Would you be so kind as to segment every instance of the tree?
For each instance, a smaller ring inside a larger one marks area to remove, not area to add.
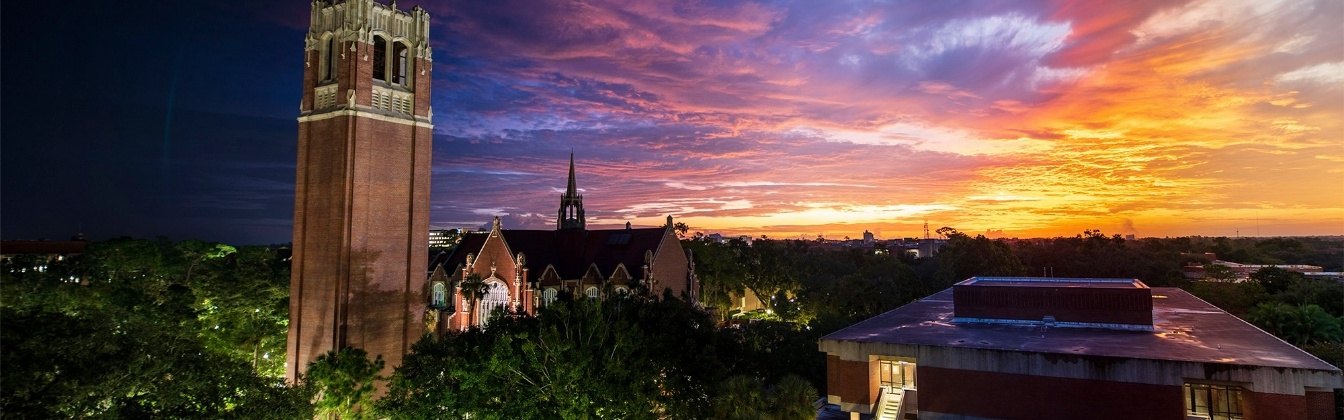
[[[722,320],[733,305],[733,296],[743,296],[746,287],[742,284],[745,273],[738,259],[738,253],[742,247],[714,242],[690,240],[692,241],[682,241],[683,246],[690,251],[694,261],[701,288],[700,297],[704,304],[718,309],[718,313]]]
[[[396,417],[419,418],[446,417],[507,418],[655,418],[654,409],[663,405],[658,381],[663,380],[653,363],[652,345],[631,317],[646,303],[639,300],[623,301],[621,306],[581,299],[568,303],[557,303],[541,310],[538,318],[506,317],[491,324],[491,328],[451,333],[438,340],[423,340],[415,345],[393,377],[388,395],[380,403],[384,413]],[[661,388],[675,394],[675,385]]]
[[[352,347],[346,347],[337,351],[333,350],[321,355],[308,366],[304,381],[317,392],[316,409],[320,417],[347,419],[363,419],[372,418],[373,398],[375,391],[375,381],[382,379],[378,375],[386,365],[380,354],[372,361],[364,350]]]
[[[1339,343],[1344,340],[1344,328],[1341,327],[1340,320],[1330,315],[1316,305],[1295,306],[1277,302],[1266,302],[1258,305],[1246,314],[1247,320],[1286,341],[1297,346],[1325,343]]]
[[[467,322],[469,326],[476,321],[476,316],[477,302],[490,291],[490,285],[484,281],[480,275],[473,273],[460,282],[460,292],[468,301],[469,318]]]
[[[1205,278],[1213,281],[1224,282],[1233,282],[1236,278],[1236,273],[1228,266],[1221,264],[1210,263],[1204,265],[1205,271]]]
[[[6,262],[0,313],[5,325],[0,331],[0,373],[6,392],[0,399],[0,411],[19,417],[55,418],[126,417],[218,418],[223,417],[311,418],[312,410],[305,388],[285,386],[282,379],[257,372],[247,358],[213,344],[208,335],[217,325],[203,326],[197,310],[198,297],[230,285],[204,281],[232,267],[220,264],[228,256],[212,252],[229,248],[207,243],[175,243],[124,238],[90,244],[83,255],[49,263],[46,270],[32,271]]]
[[[242,247],[229,254],[207,260],[199,266],[192,287],[196,297],[194,308],[208,346],[215,350],[249,362],[259,373],[279,378],[283,376],[288,327],[289,265],[274,248],[263,247]]]
[[[785,375],[774,386],[766,387],[760,379],[746,375],[735,375],[725,380],[719,388],[718,396],[715,398],[713,411],[716,419],[743,420],[772,419],[790,419],[801,420],[814,418],[817,410],[811,405],[817,394],[815,389],[806,381],[796,375]]]
[[[1020,261],[1005,242],[986,238],[982,234],[973,238],[949,228],[941,228],[938,233],[949,235],[948,243],[942,247],[938,255],[939,260],[937,278],[946,285],[975,276],[1019,276],[1025,274],[1025,270]],[[950,229],[946,233],[943,229]]]

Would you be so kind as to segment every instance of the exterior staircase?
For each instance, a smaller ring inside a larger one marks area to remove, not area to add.
[[[878,420],[899,420],[904,391],[900,389],[884,389],[878,413]]]

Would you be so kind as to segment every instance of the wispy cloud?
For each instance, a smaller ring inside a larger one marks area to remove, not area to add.
[[[960,5],[939,2],[883,3],[668,2],[631,0],[575,2],[523,1],[434,3],[436,144],[433,219],[480,223],[497,211],[542,218],[554,212],[571,148],[576,154],[588,214],[601,224],[661,224],[665,214],[677,214],[694,226],[737,233],[792,235],[830,229],[882,229],[890,236],[918,236],[924,221],[1005,235],[1062,234],[1129,223],[1144,226],[1144,234],[1230,234],[1241,221],[1194,219],[1198,213],[1299,217],[1277,234],[1344,233],[1340,218],[1324,215],[1344,213],[1339,150],[1344,147],[1344,37],[1336,36],[1344,5],[1326,1],[1145,1],[1123,4],[1039,1]]]

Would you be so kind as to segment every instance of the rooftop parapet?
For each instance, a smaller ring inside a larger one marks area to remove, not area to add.
[[[1136,279],[1052,278],[1020,277],[972,277],[953,286],[954,323],[1039,324],[1049,326],[1105,328],[1131,330],[1153,330],[1153,312],[1152,294],[1147,285]]]

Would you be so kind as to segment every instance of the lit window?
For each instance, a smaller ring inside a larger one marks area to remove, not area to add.
[[[547,288],[543,293],[543,306],[549,306],[556,300],[558,293],[555,288]]]
[[[386,40],[380,36],[373,36],[373,54],[372,72],[374,80],[387,81],[386,74]]]
[[[599,289],[596,287],[590,287],[586,289],[585,294],[590,300],[594,300],[598,299],[599,295]]]
[[[619,296],[625,296],[629,294],[629,290],[625,287],[623,286],[619,286],[615,288],[615,293]]]
[[[497,310],[507,310],[508,300],[508,293],[507,288],[503,283],[496,281],[488,282],[489,287],[488,291],[481,300],[481,324],[484,325],[488,322],[489,317]]]
[[[393,48],[393,83],[403,85],[407,84],[408,54],[408,49],[404,43],[396,42]]]
[[[1241,388],[1236,386],[1205,384],[1194,384],[1186,383],[1185,387],[1187,415],[1191,417],[1198,417],[1213,420],[1222,420],[1243,419],[1241,404]]]
[[[433,286],[433,298],[432,302],[434,307],[444,307],[446,304],[446,294],[445,285],[441,282],[435,282]]]

